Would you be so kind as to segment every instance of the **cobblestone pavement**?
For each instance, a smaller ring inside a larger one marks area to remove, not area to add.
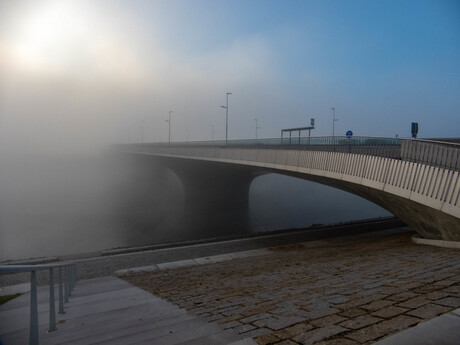
[[[160,271],[129,276],[124,278],[135,285],[172,302],[210,321],[214,321],[246,337],[252,337],[260,344],[368,344],[460,307],[460,250],[411,244],[409,233],[377,236],[373,238],[352,237],[273,247],[270,255],[240,259],[219,263]]]

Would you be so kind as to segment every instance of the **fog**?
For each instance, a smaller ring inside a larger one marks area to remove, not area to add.
[[[283,2],[167,1],[144,1],[0,0],[0,260],[96,251],[106,248],[189,239],[211,235],[211,229],[193,230],[184,225],[184,192],[177,176],[161,167],[137,162],[109,153],[112,144],[167,141],[170,124],[172,141],[223,139],[225,135],[225,94],[229,91],[229,139],[254,137],[256,117],[260,127],[258,137],[276,137],[282,128],[304,126],[315,116],[316,128],[311,135],[331,135],[331,107],[336,107],[336,134],[352,129],[356,135],[409,136],[411,121],[420,121],[420,136],[443,137],[456,136],[460,123],[458,93],[458,22],[451,4],[434,8],[426,22],[411,16],[393,20],[393,14],[424,11],[419,7],[391,4],[384,10],[375,9],[381,4],[366,4],[359,13],[339,1],[331,7],[315,1],[294,2],[288,7]],[[301,181],[279,177],[261,176],[252,183],[249,204],[250,231],[261,231],[385,215],[384,211],[340,192]],[[284,199],[275,200],[273,195],[284,195]],[[435,24],[437,32],[426,31]],[[165,122],[171,110],[171,123]],[[404,25],[407,17],[412,25]]]
[[[34,257],[60,256],[73,254],[98,255],[101,250],[114,248],[185,241],[290,228],[300,228],[315,224],[324,224],[389,215],[386,211],[364,200],[347,193],[306,181],[273,174],[257,177],[252,184],[249,195],[249,215],[242,209],[219,210],[219,220],[212,216],[213,210],[197,215],[189,215],[185,212],[184,191],[181,182],[173,172],[150,159],[131,157],[106,151],[91,154],[47,155],[23,155],[4,159],[1,170],[2,184],[0,203],[0,260],[24,259]],[[247,223],[243,218],[248,216]]]

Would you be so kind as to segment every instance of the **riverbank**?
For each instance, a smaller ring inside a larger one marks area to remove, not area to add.
[[[187,242],[171,244],[164,247],[149,248],[139,247],[128,249],[136,251],[127,253],[119,252],[114,252],[110,255],[95,254],[89,258],[85,255],[61,257],[56,259],[62,261],[68,261],[77,263],[78,273],[78,279],[87,279],[111,275],[117,270],[175,261],[190,259],[194,258],[262,248],[293,243],[318,240],[334,237],[382,231],[388,229],[403,229],[397,231],[409,231],[407,227],[400,228],[403,224],[397,219],[393,218],[383,218],[325,226],[320,226],[303,229],[297,229],[266,233],[255,234],[249,237],[213,240],[208,240],[200,242]],[[14,274],[16,275],[0,276],[0,286],[6,286],[24,283],[29,281],[29,274]],[[47,275],[43,273],[38,273],[38,281],[40,285],[47,284]],[[118,249],[124,251],[129,248]]]

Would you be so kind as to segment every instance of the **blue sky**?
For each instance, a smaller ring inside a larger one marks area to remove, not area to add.
[[[421,137],[460,136],[460,1],[396,1],[390,0],[254,1],[176,1],[60,1],[71,5],[57,8],[56,1],[34,1],[1,2],[0,48],[5,52],[19,52],[0,66],[8,75],[1,84],[0,94],[6,102],[0,108],[4,127],[10,125],[19,131],[21,122],[31,122],[30,112],[39,113],[48,125],[41,128],[46,138],[35,137],[36,142],[46,141],[55,132],[66,133],[61,140],[80,139],[59,123],[56,107],[38,100],[58,93],[62,102],[57,108],[66,113],[72,126],[72,132],[91,133],[107,141],[139,141],[142,120],[146,141],[167,141],[167,114],[173,110],[172,132],[173,140],[210,140],[213,126],[215,138],[223,138],[225,126],[223,108],[226,92],[231,92],[229,132],[230,138],[254,137],[255,117],[261,128],[258,136],[277,137],[281,128],[307,125],[311,117],[316,117],[315,135],[332,135],[332,107],[336,107],[336,133],[343,134],[350,129],[357,135],[409,137],[411,121],[419,121]],[[62,18],[68,15],[68,21],[49,20],[45,31],[39,17]],[[30,99],[30,108],[18,104],[18,99]],[[30,32],[44,32],[34,36]]]

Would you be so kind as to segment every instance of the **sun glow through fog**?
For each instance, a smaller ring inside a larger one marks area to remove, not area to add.
[[[90,4],[80,1],[63,0],[43,2],[27,9],[24,14],[15,17],[7,37],[2,39],[6,54],[6,61],[11,69],[23,73],[45,75],[61,75],[82,78],[99,78],[126,82],[132,81],[137,82],[143,74],[140,70],[139,58],[135,55],[135,51],[124,39],[123,35],[118,32],[114,23],[107,23],[108,17],[104,17],[103,12]]]
[[[18,69],[30,72],[37,72],[44,71],[51,72],[74,67],[75,63],[75,51],[79,43],[83,42],[88,33],[86,32],[87,24],[79,8],[69,1],[55,1],[42,6],[37,6],[25,13],[24,17],[18,18],[17,22],[7,43],[12,65]]]

